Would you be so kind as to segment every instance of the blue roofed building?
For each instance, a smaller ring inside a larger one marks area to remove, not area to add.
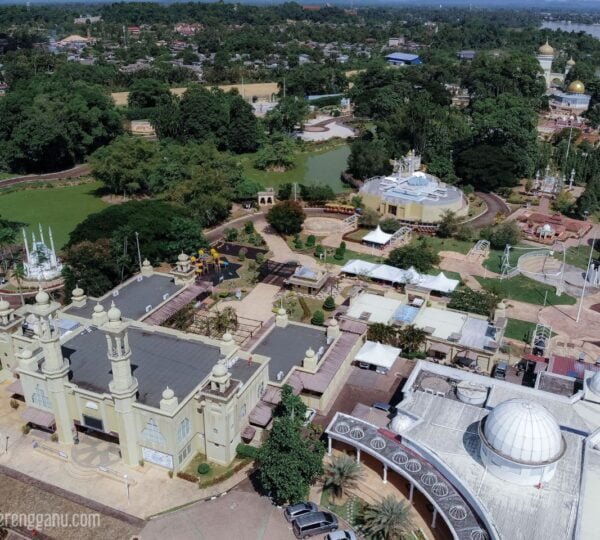
[[[391,65],[399,66],[404,65],[418,65],[423,63],[419,55],[399,52],[395,52],[390,54],[386,55],[386,61]]]

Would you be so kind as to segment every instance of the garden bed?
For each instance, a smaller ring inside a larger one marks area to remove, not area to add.
[[[183,472],[183,479],[190,480],[195,477],[200,488],[210,487],[231,477],[253,461],[250,459],[241,459],[236,457],[230,465],[225,466],[212,462],[208,462],[204,454],[198,453],[190,462]],[[198,474],[198,466],[207,462],[210,467],[209,472],[205,474]]]

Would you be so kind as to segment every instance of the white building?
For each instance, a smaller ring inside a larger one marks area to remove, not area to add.
[[[31,235],[32,243],[30,248],[25,230],[22,230],[25,252],[25,259],[23,264],[26,278],[30,280],[42,281],[54,279],[60,276],[62,271],[62,264],[56,254],[51,227],[48,228],[48,233],[49,247],[45,242],[44,232],[40,223],[39,228],[39,239],[37,239],[33,230]]]

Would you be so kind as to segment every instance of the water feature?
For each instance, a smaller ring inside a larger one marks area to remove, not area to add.
[[[568,32],[584,32],[600,40],[600,25],[584,24],[571,23],[567,21],[552,21],[542,23],[541,28],[553,30],[560,30]]]
[[[346,169],[348,156],[350,155],[350,147],[345,145],[326,152],[311,156],[307,159],[303,182],[307,184],[317,183],[318,184],[331,186],[336,193],[342,191],[348,187],[341,182],[341,173]]]

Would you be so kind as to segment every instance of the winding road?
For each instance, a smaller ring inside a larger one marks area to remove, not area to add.
[[[480,228],[494,223],[497,214],[501,213],[506,216],[511,213],[511,209],[502,198],[495,194],[491,193],[476,192],[476,195],[486,203],[487,207],[486,212],[469,223],[473,228]]]
[[[88,164],[81,164],[70,169],[39,175],[31,175],[19,176],[0,180],[0,188],[6,187],[17,184],[50,181],[71,178],[75,178],[88,175],[92,172]]]

